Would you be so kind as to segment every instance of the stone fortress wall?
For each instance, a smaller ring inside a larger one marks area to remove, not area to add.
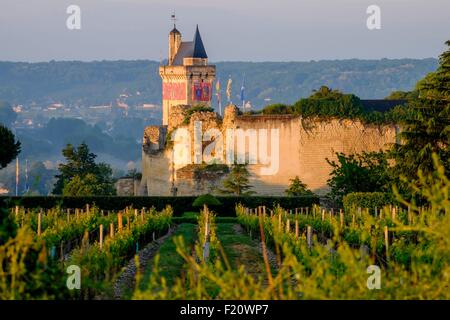
[[[322,195],[328,191],[327,182],[332,168],[325,159],[335,160],[335,152],[342,152],[346,154],[359,153],[366,151],[378,151],[387,147],[396,141],[396,125],[385,125],[381,126],[364,124],[358,120],[338,119],[303,119],[299,116],[287,115],[237,115],[237,109],[233,105],[226,108],[223,121],[212,112],[194,113],[191,117],[189,124],[183,123],[183,112],[186,108],[174,108],[173,123],[168,126],[153,126],[145,129],[142,159],[142,168],[143,172],[142,185],[148,195],[196,195],[209,192],[216,193],[227,173],[219,171],[201,171],[201,165],[187,165],[179,167],[173,165],[173,146],[167,142],[167,135],[176,128],[185,127],[193,140],[194,121],[202,121],[202,131],[212,128],[216,128],[222,132],[225,141],[225,131],[230,128],[247,130],[252,129],[258,130],[263,129],[269,130],[278,128],[279,138],[279,166],[277,172],[271,175],[261,175],[261,168],[266,166],[259,164],[249,164],[248,168],[251,174],[250,182],[257,195],[283,195],[291,180],[297,175],[312,191]],[[247,138],[246,145],[246,151],[253,145]],[[267,147],[271,153],[270,138]],[[172,188],[176,186],[176,194]]]

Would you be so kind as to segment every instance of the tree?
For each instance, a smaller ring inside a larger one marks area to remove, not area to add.
[[[292,107],[284,104],[279,104],[281,103],[277,104],[272,104],[265,107],[264,108],[262,111],[263,114],[290,114],[293,112]]]
[[[72,195],[83,195],[82,192],[86,190],[86,195],[91,195],[94,189],[97,195],[111,195],[115,194],[112,176],[112,169],[108,164],[102,163],[97,164],[95,161],[96,155],[90,152],[88,147],[84,142],[75,149],[70,143],[62,152],[68,163],[58,165],[60,174],[56,175],[57,180],[52,194],[59,194],[70,195],[70,191],[77,193]],[[89,184],[92,184],[92,188],[88,188]],[[71,183],[73,179],[75,181]]]
[[[15,140],[14,134],[6,127],[0,124],[0,169],[5,168],[11,161],[17,157],[21,150],[21,143]]]
[[[68,183],[64,186],[63,191],[63,196],[84,196],[107,195],[114,195],[115,191],[113,185],[108,183],[103,183],[98,180],[97,176],[91,173],[87,173],[84,177],[76,176]]]
[[[0,123],[1,123],[6,126],[10,126],[16,119],[17,115],[12,108],[10,104],[3,101],[0,101]]]
[[[450,48],[440,56],[438,70],[428,75],[416,85],[416,89],[419,93],[418,98],[412,100],[407,104],[410,111],[401,123],[400,142],[394,145],[391,151],[390,156],[395,160],[394,173],[396,177],[404,177],[412,182],[418,181],[417,172],[420,169],[424,175],[430,175],[434,170],[432,154],[435,152],[444,164],[446,174],[450,175],[450,55]],[[450,40],[445,43],[450,47]]]
[[[418,93],[415,89],[414,91],[394,91],[390,93],[391,94],[383,99],[387,100],[408,100],[415,99],[418,97]]]
[[[290,179],[291,184],[289,185],[288,189],[285,190],[285,193],[289,196],[298,196],[313,195],[313,192],[308,189],[306,185],[300,180],[298,176],[297,175],[294,179]]]
[[[233,167],[230,173],[227,177],[223,182],[224,189],[218,190],[224,194],[233,194],[239,196],[245,196],[250,195],[255,193],[255,192],[248,190],[253,187],[249,183],[249,178],[250,174],[245,164],[237,164],[233,166]]]
[[[329,164],[333,167],[328,184],[331,190],[329,196],[341,205],[342,199],[346,194],[353,192],[386,192],[390,190],[392,179],[390,175],[389,166],[387,159],[387,155],[383,152],[364,152],[361,154],[346,155],[342,153],[336,153],[338,160],[337,162],[326,159]]]

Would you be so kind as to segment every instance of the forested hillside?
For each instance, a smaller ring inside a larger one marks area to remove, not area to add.
[[[263,62],[259,63],[243,62],[216,62],[218,77],[222,82],[223,98],[227,79],[230,75],[233,80],[233,99],[237,103],[243,80],[245,79],[245,97],[258,109],[267,104],[276,102],[292,103],[303,97],[309,96],[312,90],[323,85],[359,96],[363,99],[383,98],[396,90],[411,90],[417,81],[436,68],[438,62],[432,58],[419,60],[409,59],[387,60],[345,60],[298,62]],[[128,94],[127,103],[161,103],[161,83],[158,72],[159,63],[154,61],[134,61],[58,62],[52,61],[45,63],[22,63],[0,62],[0,100],[8,101],[13,104],[27,104],[33,102],[40,104],[60,102],[70,105],[92,105],[110,103],[123,93]]]

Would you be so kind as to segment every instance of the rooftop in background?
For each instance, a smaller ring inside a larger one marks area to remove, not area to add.
[[[395,107],[395,106],[402,105],[406,104],[407,100],[387,100],[375,99],[371,99],[369,100],[361,100],[361,102],[365,110],[370,111],[375,111],[384,112],[389,110]]]

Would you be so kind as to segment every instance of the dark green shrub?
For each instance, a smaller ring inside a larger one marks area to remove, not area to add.
[[[221,205],[221,203],[217,198],[210,194],[205,194],[196,198],[193,203],[193,207],[202,207],[205,205],[207,205],[209,207],[213,207]]]
[[[394,204],[394,200],[392,194],[380,192],[353,192],[355,193],[350,193],[343,197],[343,202],[344,208],[347,213],[352,209],[361,208],[368,208],[372,214],[376,208],[380,209],[386,205]]]
[[[7,200],[7,206],[11,208],[17,204],[26,208],[51,208],[59,205],[64,208],[84,208],[86,204],[95,205],[99,208],[105,210],[122,210],[128,206],[132,206],[136,208],[140,208],[144,207],[149,208],[154,207],[158,211],[163,210],[167,205],[171,205],[174,211],[174,216],[180,216],[185,212],[198,210],[191,205],[197,197],[193,196],[180,196],[176,197],[166,196],[143,196],[131,197],[109,196],[77,197],[49,196],[30,196],[28,197],[0,197],[0,200]],[[279,196],[272,197],[268,196],[215,196],[221,202],[220,206],[214,207],[214,211],[219,216],[224,216],[235,217],[235,206],[240,203],[248,207],[255,208],[259,206],[265,206],[268,208],[272,208],[278,204],[284,208],[291,209],[311,206],[319,203],[319,197],[315,195],[310,196],[287,197]]]

